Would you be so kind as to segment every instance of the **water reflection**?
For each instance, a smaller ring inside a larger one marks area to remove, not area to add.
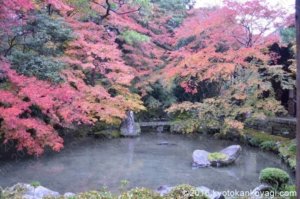
[[[203,136],[189,136],[175,135],[164,133],[145,133],[140,137],[109,140],[104,140],[87,138],[74,141],[66,145],[65,149],[61,152],[57,154],[49,154],[37,159],[23,159],[18,162],[5,160],[0,161],[0,186],[9,186],[19,182],[29,183],[33,181],[39,181],[43,185],[59,192],[79,192],[94,189],[99,189],[106,185],[113,192],[118,192],[121,180],[129,180],[129,187],[143,186],[154,189],[161,185],[175,185],[185,183],[191,184],[197,186],[206,186],[220,191],[229,189],[246,190],[253,189],[258,183],[258,177],[260,170],[266,167],[277,167],[287,170],[286,166],[278,159],[275,155],[244,146],[241,156],[234,165],[224,168],[214,168],[192,169],[191,163],[192,159],[192,152],[197,149],[203,149],[211,152],[220,150],[235,143],[227,141],[217,140]],[[157,145],[161,142],[166,142],[169,144]]]

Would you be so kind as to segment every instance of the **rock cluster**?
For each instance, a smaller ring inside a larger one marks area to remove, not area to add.
[[[51,190],[45,187],[41,186],[33,186],[29,184],[21,183],[19,183],[15,185],[7,188],[2,191],[2,195],[7,197],[8,198],[13,198],[32,199],[42,199],[46,197],[57,197],[62,196],[65,198],[69,198],[76,195],[73,193],[66,193],[62,195],[61,195],[57,192]]]
[[[193,153],[193,166],[201,168],[201,167],[218,166],[225,166],[229,165],[233,163],[237,160],[241,153],[242,149],[240,145],[233,145],[224,149],[216,154],[225,155],[220,158],[221,159],[216,158],[214,159],[210,158],[210,155],[213,153],[210,153],[204,150],[195,150]]]

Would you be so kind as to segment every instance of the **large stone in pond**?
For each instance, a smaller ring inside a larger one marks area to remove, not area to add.
[[[121,131],[121,135],[128,137],[132,137],[137,136],[141,133],[141,129],[139,124],[134,122],[134,115],[133,111],[128,111],[126,114],[126,119],[122,122],[120,130]]]
[[[193,166],[196,167],[207,167],[211,165],[210,161],[208,159],[209,152],[208,152],[204,150],[195,150],[193,153]]]
[[[121,126],[121,127],[120,131],[122,136],[129,137],[135,137],[140,135],[141,131],[140,125],[137,123],[135,123],[133,127],[134,128],[128,128],[125,126]]]
[[[230,146],[220,151],[220,153],[222,153],[226,155],[228,157],[224,160],[220,160],[219,162],[221,166],[225,166],[229,165],[233,163],[237,160],[241,153],[242,149],[240,145],[234,145]]]
[[[195,150],[193,153],[193,167],[197,167],[202,168],[200,167],[218,166],[216,167],[222,166],[226,166],[231,164],[235,162],[240,155],[242,150],[241,146],[237,145],[232,145],[220,151],[219,154],[224,154],[225,156],[225,158],[213,160],[210,160],[209,157],[210,153],[204,150]]]

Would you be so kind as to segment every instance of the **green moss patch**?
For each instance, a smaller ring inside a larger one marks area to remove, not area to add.
[[[225,160],[229,157],[227,155],[222,153],[216,152],[214,153],[210,153],[208,156],[208,160],[211,161],[220,161]]]
[[[289,140],[290,139],[279,136],[271,135],[267,133],[260,131],[258,131],[250,129],[245,129],[244,132],[245,134],[249,139],[250,144],[254,146],[260,146],[261,144],[265,145],[269,144],[270,146],[270,143],[274,143],[278,142],[285,143],[289,142]],[[264,143],[266,144],[263,144]]]
[[[296,166],[296,142],[297,141],[293,140],[280,146],[278,151],[281,158],[286,162],[287,162],[290,167],[294,170],[295,170]]]
[[[264,150],[271,151],[277,153],[288,165],[291,169],[295,170],[296,166],[296,144],[295,140],[291,140],[280,136],[272,135],[269,134],[264,132],[251,129],[244,129],[244,133],[246,140],[250,145],[258,147]]]

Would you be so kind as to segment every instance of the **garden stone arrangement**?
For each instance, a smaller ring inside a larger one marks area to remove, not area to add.
[[[55,191],[53,191],[45,187],[38,184],[31,184],[19,183],[11,187],[9,187],[0,192],[0,198],[7,198],[22,199],[43,199],[46,197],[50,197],[55,198],[59,197],[68,198],[75,196],[75,194],[73,193],[66,193],[62,195]]]
[[[193,153],[193,167],[197,167],[199,168],[212,166],[217,167],[227,166],[234,163],[238,158],[239,157],[242,150],[241,146],[239,145],[233,145],[224,149],[219,152],[210,153],[204,150],[195,150]]]
[[[163,185],[154,190],[148,189],[143,187],[139,188],[134,188],[130,190],[122,190],[120,194],[116,195],[104,189],[101,191],[90,191],[74,194],[76,193],[69,193],[61,194],[41,186],[37,181],[30,184],[19,183],[13,186],[0,191],[0,198],[3,199],[71,199],[223,199],[228,198],[233,199],[224,191],[217,191],[204,186],[197,186],[197,187],[185,184],[174,186]],[[260,171],[259,179],[260,185],[253,189],[249,196],[248,196],[243,199],[258,199],[269,198],[268,195],[272,192],[289,192],[291,193],[295,191],[295,186],[291,185],[291,179],[288,173],[278,168],[266,168]],[[286,197],[281,198],[286,199]]]
[[[127,137],[135,137],[139,135],[141,133],[141,129],[138,123],[135,122],[134,115],[133,111],[128,111],[126,115],[127,116],[125,120],[122,122],[120,132],[121,130],[121,135]]]

